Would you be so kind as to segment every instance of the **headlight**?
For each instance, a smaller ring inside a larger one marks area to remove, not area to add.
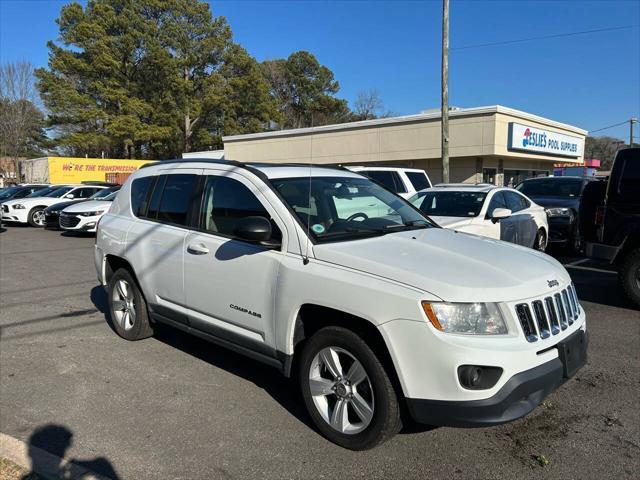
[[[548,217],[572,217],[573,215],[572,210],[568,208],[549,208],[544,210],[546,211]]]
[[[13,204],[13,209],[25,209],[25,206],[22,204],[15,204],[14,206]]]
[[[458,303],[422,302],[423,309],[434,327],[441,331],[448,333],[473,334],[476,335],[498,335],[507,333],[507,328],[499,309],[495,303]]]
[[[78,214],[85,217],[89,217],[101,215],[105,212],[103,211],[92,211],[90,212],[82,212]]]

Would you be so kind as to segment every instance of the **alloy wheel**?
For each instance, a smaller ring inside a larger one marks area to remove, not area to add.
[[[341,433],[352,435],[362,432],[371,423],[374,413],[375,407],[372,383],[362,364],[350,353],[342,348],[330,346],[320,350],[311,363],[308,379],[311,394],[315,407],[325,421],[335,430]]]
[[[126,331],[130,330],[134,326],[136,317],[135,301],[132,287],[125,279],[119,279],[116,283],[112,295],[112,301],[114,316],[114,320]]]
[[[39,226],[44,226],[45,224],[45,215],[44,210],[39,210],[35,212],[34,211],[32,218],[33,218],[33,222]]]

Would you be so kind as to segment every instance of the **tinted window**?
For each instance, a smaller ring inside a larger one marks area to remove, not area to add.
[[[430,187],[426,174],[422,172],[405,172],[411,183],[416,191],[419,191]]]
[[[187,214],[193,198],[194,191],[198,176],[194,174],[172,174],[167,177],[163,191],[157,215],[157,219],[164,222],[182,225],[187,225]]]
[[[137,216],[141,216],[143,209],[143,205],[144,201],[147,197],[150,185],[155,177],[150,176],[133,180],[131,187],[131,207],[133,214]]]
[[[44,196],[50,198],[59,198],[66,194],[71,190],[72,190],[72,187],[60,187],[62,188],[57,188],[42,196]]]
[[[528,207],[528,201],[522,196],[514,192],[507,192],[502,192],[505,196],[507,204],[507,208],[509,208],[514,213],[522,210]]]
[[[449,191],[430,191],[425,193],[423,200],[419,207],[421,211],[430,216],[465,217],[474,217],[478,215],[483,205],[487,193],[475,192]]]
[[[402,182],[397,172],[393,171],[383,170],[371,170],[360,172],[362,173],[383,185],[390,190],[397,193],[405,193],[406,191]]]
[[[582,188],[582,179],[578,178],[541,178],[539,179],[527,180],[517,186],[516,189],[529,197],[542,196],[565,197],[573,197],[580,196]]]
[[[233,237],[236,226],[240,219],[250,216],[259,216],[272,220],[272,239],[281,239],[280,231],[273,221],[269,213],[258,199],[245,185],[238,181],[227,177],[208,176],[203,194],[203,201],[200,222],[200,228],[211,232]]]
[[[148,210],[146,214],[146,217],[155,219],[157,216],[163,189],[167,177],[166,175],[162,175],[158,177],[156,181],[152,196],[149,202]]]
[[[76,199],[77,198],[88,198],[90,197],[100,189],[94,188],[80,188],[78,189],[77,189],[72,192]]]
[[[505,209],[509,208],[507,205],[502,191],[497,191],[493,196],[489,204],[487,211],[488,215],[491,216],[493,215],[493,211],[497,208],[501,208]]]
[[[619,186],[619,191],[622,196],[631,198],[635,198],[637,203],[640,195],[640,155],[636,153],[634,156],[633,151],[629,150],[618,153],[618,155],[624,159],[624,165],[621,176]]]
[[[57,189],[59,188],[57,187],[45,187],[34,191],[28,195],[26,196],[29,197],[37,197],[44,196],[52,192]]]

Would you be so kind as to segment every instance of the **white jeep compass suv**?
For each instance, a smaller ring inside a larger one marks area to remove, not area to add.
[[[357,450],[370,448],[393,436],[408,417],[423,424],[468,427],[498,425],[524,416],[586,363],[587,341],[585,317],[566,269],[548,255],[508,243],[439,228],[408,202],[365,177],[345,169],[289,165],[244,164],[223,161],[185,160],[154,163],[135,172],[127,181],[99,223],[94,257],[100,282],[107,286],[110,315],[117,334],[131,341],[151,336],[155,322],[165,323],[267,363],[296,378],[310,416],[321,433],[338,445]],[[365,203],[369,212],[357,211]]]

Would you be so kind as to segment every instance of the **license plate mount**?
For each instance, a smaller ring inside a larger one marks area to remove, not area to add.
[[[588,340],[584,330],[579,330],[572,335],[558,344],[559,357],[563,365],[563,378],[571,378],[586,363],[587,355],[587,348]]]

